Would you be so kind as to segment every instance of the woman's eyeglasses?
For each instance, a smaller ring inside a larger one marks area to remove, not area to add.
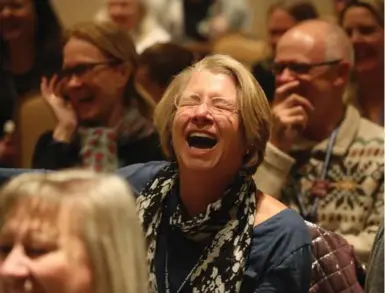
[[[203,104],[205,104],[211,114],[228,114],[235,113],[235,114],[239,112],[237,105],[231,102],[224,98],[212,98],[208,101],[204,102],[202,98],[197,95],[186,95],[188,96],[183,96],[175,98],[174,101],[175,107],[178,109],[184,108],[185,109],[195,109]]]
[[[76,65],[75,66],[62,69],[59,75],[59,79],[69,78],[73,76],[74,75],[79,77],[83,76],[98,66],[108,66],[120,64],[122,62],[119,60],[107,60],[109,61],[105,61],[90,63],[84,63]]]
[[[277,75],[282,74],[285,69],[288,68],[292,73],[297,74],[305,74],[309,73],[311,69],[317,67],[330,65],[334,65],[339,63],[343,60],[341,59],[337,59],[335,60],[327,61],[316,63],[307,63],[285,62],[281,62],[273,63],[271,67],[273,74]]]

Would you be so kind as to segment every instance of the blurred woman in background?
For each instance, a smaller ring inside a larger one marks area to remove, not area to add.
[[[293,3],[280,2],[276,3],[269,8],[267,25],[268,31],[268,40],[271,50],[271,56],[265,60],[256,64],[252,70],[254,76],[258,81],[263,89],[269,101],[273,99],[275,91],[275,77],[271,70],[272,63],[275,53],[277,43],[284,33],[302,21],[319,18],[317,10],[311,2],[307,1],[301,1]]]
[[[252,22],[251,7],[247,0],[228,1],[230,0],[146,0],[149,9],[158,20],[163,27],[170,33],[174,41],[180,42],[187,41],[206,41],[215,39],[229,32],[240,31],[247,32],[251,32]]]
[[[137,66],[137,56],[134,45],[127,31],[112,23],[82,23],[70,28],[66,35],[63,55],[64,59],[62,69],[59,77],[55,76],[49,81],[44,77],[41,87],[43,96],[53,111],[58,121],[54,130],[46,133],[41,136],[36,146],[33,161],[33,168],[60,169],[75,166],[85,166],[101,171],[113,171],[120,167],[131,164],[162,159],[158,136],[152,123],[152,113],[155,103],[150,99],[146,99],[136,91],[133,80]]]
[[[0,293],[23,292],[90,293],[130,293],[147,292],[147,272],[144,237],[137,215],[133,195],[124,181],[116,176],[99,174],[90,171],[69,170],[61,172],[24,174],[14,178],[0,190]]]
[[[169,33],[161,27],[156,18],[151,15],[148,9],[146,0],[105,0],[106,6],[97,14],[96,19],[98,21],[113,21],[129,32],[135,44],[137,52],[140,54],[143,50],[157,43],[163,43],[171,40]],[[169,9],[165,7],[165,10]]]
[[[348,4],[341,14],[340,23],[352,41],[355,53],[355,61],[353,81],[353,88],[354,102],[361,112],[362,116],[380,125],[384,125],[384,16],[384,2],[379,0],[365,1],[360,1],[356,0]]]
[[[12,136],[6,135],[7,130],[5,126],[8,121],[13,121],[15,109],[17,102],[28,94],[38,93],[40,86],[40,80],[42,76],[50,76],[61,68],[62,59],[61,38],[62,32],[60,23],[49,0],[44,1],[36,0],[0,0],[0,7],[0,125],[0,166],[7,166],[12,165],[12,161],[15,154],[15,147]]]

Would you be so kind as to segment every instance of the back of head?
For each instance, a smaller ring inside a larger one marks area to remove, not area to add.
[[[139,66],[143,66],[147,68],[150,78],[161,87],[166,88],[174,77],[186,68],[193,64],[194,60],[194,54],[189,50],[179,45],[171,43],[160,43],[152,46],[143,51],[143,52],[139,57]]]
[[[21,209],[24,217],[41,221],[49,225],[57,225],[58,215],[64,208],[71,212],[70,226],[72,230],[81,240],[84,244],[90,261],[94,292],[100,293],[109,292],[115,293],[126,292],[134,293],[139,292],[146,292],[147,284],[147,274],[144,239],[141,226],[137,217],[135,201],[130,190],[124,181],[116,176],[104,174],[83,170],[69,170],[49,173],[28,173],[15,177],[0,190],[0,230],[7,221],[19,215],[16,210]],[[47,206],[50,206],[51,214],[47,217]]]
[[[320,16],[316,8],[311,2],[307,1],[298,1],[293,3],[293,2],[288,1],[286,2],[279,2],[275,4],[272,5],[269,9],[268,14],[272,13],[275,9],[281,9],[285,11],[297,22],[305,21],[306,20],[316,19]]]

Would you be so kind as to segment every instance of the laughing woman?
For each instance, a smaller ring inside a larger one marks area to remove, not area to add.
[[[215,55],[206,58],[179,74],[170,85],[155,112],[155,124],[160,134],[162,147],[172,163],[154,162],[130,166],[120,170],[121,175],[125,176],[139,195],[137,201],[141,220],[147,237],[150,274],[150,285],[154,292],[304,292],[308,292],[311,271],[310,238],[304,222],[296,212],[289,209],[271,197],[260,192],[255,185],[251,176],[262,161],[270,130],[271,117],[268,103],[259,85],[248,71],[238,62],[227,56]]]
[[[133,80],[137,64],[137,56],[134,45],[129,35],[126,31],[111,23],[100,24],[88,23],[80,23],[70,28],[66,33],[64,42],[62,70],[59,78],[55,75],[49,82],[43,78],[41,86],[43,97],[54,113],[58,121],[55,129],[42,135],[36,145],[32,164],[34,168],[60,169],[78,166],[89,167],[99,171],[114,171],[118,168],[136,163],[142,163],[163,158],[159,145],[159,139],[152,122],[153,102],[140,95],[133,84]]]
[[[355,103],[364,118],[380,125],[384,126],[384,30],[384,2],[380,0],[361,0],[359,1],[350,1],[342,12],[340,18],[340,24],[345,30],[353,45],[355,54],[354,78],[355,86]]]

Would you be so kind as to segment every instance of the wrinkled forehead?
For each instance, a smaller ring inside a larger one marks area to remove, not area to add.
[[[189,96],[193,95],[201,97],[207,96],[211,98],[215,97],[220,98],[232,100],[237,100],[237,88],[235,80],[233,76],[228,73],[220,71],[200,70],[192,72],[191,76],[186,86],[181,93],[182,96]]]

